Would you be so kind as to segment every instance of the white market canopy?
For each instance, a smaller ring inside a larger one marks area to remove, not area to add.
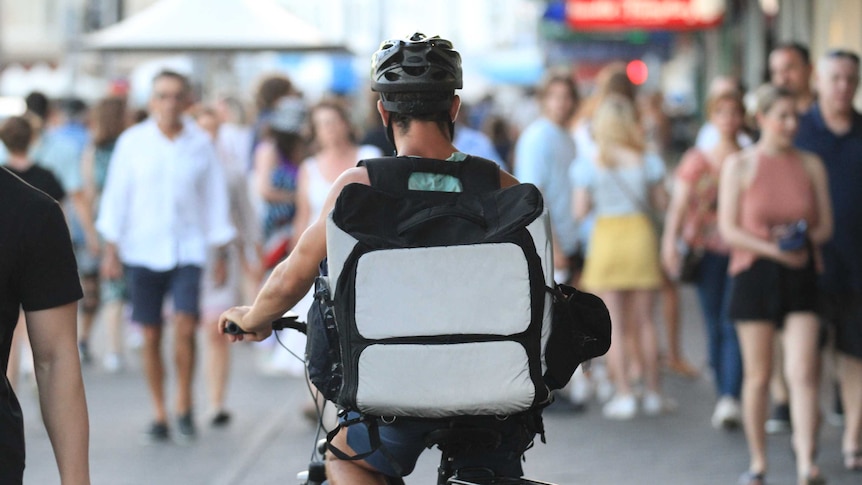
[[[147,8],[116,24],[84,37],[83,49],[107,52],[162,52],[193,51],[226,52],[249,51],[348,51],[343,45],[331,42],[317,29],[299,18],[272,0],[160,0]]]

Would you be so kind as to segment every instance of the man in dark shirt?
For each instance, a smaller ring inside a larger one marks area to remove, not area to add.
[[[830,193],[835,222],[833,239],[823,246],[824,271],[820,280],[825,302],[824,317],[835,325],[839,375],[845,418],[845,427],[842,446],[845,457],[845,466],[849,469],[862,470],[862,374],[862,251],[862,156],[862,115],[853,108],[853,102],[860,80],[860,59],[856,53],[834,49],[819,59],[816,76],[818,101],[800,118],[796,146],[821,156],[828,173]]]
[[[77,301],[82,295],[68,230],[60,206],[45,194],[31,187],[4,168],[0,168],[0,294],[0,363],[3,379],[0,385],[0,484],[21,484],[23,477],[25,448],[22,412],[6,374],[12,337],[22,307],[24,312],[35,362],[35,371],[44,423],[52,443],[62,482],[66,484],[89,484],[88,447],[88,416],[76,344],[76,319]]]

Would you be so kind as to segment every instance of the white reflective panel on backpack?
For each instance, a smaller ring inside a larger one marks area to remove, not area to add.
[[[330,287],[331,297],[335,300],[336,292],[337,282],[346,260],[352,249],[358,242],[354,237],[337,226],[332,219],[332,212],[327,217],[326,229],[327,245],[327,267],[328,273],[331,283]]]
[[[549,287],[554,287],[554,278],[553,255],[552,240],[549,210],[545,208],[541,216],[528,225],[527,229],[531,235],[536,248],[537,252],[541,259],[543,271],[545,279],[545,285]],[[550,336],[552,312],[552,297],[550,293],[546,293],[545,300],[541,340],[542,344],[541,348],[545,349]],[[546,371],[547,365],[543,355],[542,364],[542,374]]]
[[[525,331],[530,324],[531,314],[530,285],[526,259],[520,246],[509,243],[380,250],[364,254],[357,263],[355,290],[355,320],[359,334],[368,339],[381,339],[395,337],[469,334],[512,335]]]
[[[420,345],[412,344],[371,345],[363,351],[359,359],[359,380],[356,397],[358,405],[365,413],[388,416],[419,416],[433,418],[457,415],[508,415],[526,410],[531,406],[535,390],[529,374],[527,354],[523,346],[511,341],[477,343]]]

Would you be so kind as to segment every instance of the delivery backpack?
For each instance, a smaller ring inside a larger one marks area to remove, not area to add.
[[[359,163],[367,168],[371,185],[351,184],[343,188],[327,221],[327,260],[321,268],[329,273],[316,281],[315,300],[309,313],[307,364],[310,379],[324,396],[344,409],[368,416],[431,418],[477,415],[508,416],[544,406],[550,401],[550,391],[565,386],[579,363],[606,352],[610,341],[610,321],[603,303],[594,296],[554,285],[549,215],[538,188],[528,183],[500,189],[498,167],[492,162],[472,156],[461,162],[401,157],[366,160]],[[460,184],[461,192],[410,190],[410,179],[415,174],[453,177]]]

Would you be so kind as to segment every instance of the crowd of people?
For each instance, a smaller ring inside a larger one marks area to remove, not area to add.
[[[740,483],[762,485],[767,469],[766,434],[791,428],[800,484],[826,483],[816,464],[821,378],[835,384],[836,408],[844,418],[843,461],[847,470],[862,471],[862,212],[862,166],[862,117],[852,106],[859,81],[859,56],[844,50],[828,51],[813,66],[806,47],[794,43],[778,45],[769,56],[770,82],[748,93],[731,76],[713,79],[705,105],[706,123],[677,163],[669,148],[659,94],[638,92],[620,64],[610,64],[599,73],[588,97],[582,100],[570,71],[550,72],[536,92],[537,117],[525,126],[508,125],[502,113],[478,107],[455,124],[454,147],[488,159],[541,190],[552,218],[555,278],[600,295],[613,320],[613,339],[608,355],[577,375],[557,398],[580,410],[596,397],[606,419],[625,420],[671,412],[679,405],[662,390],[662,369],[690,378],[700,373],[682,354],[678,287],[681,274],[695,286],[706,329],[706,353],[717,397],[711,423],[716,429],[744,428],[751,462]],[[93,365],[97,353],[106,372],[123,371],[128,332],[137,335],[154,418],[143,434],[149,442],[193,440],[197,433],[192,390],[199,331],[204,336],[208,419],[212,426],[228,425],[229,347],[213,323],[224,310],[253,300],[268,272],[295,249],[300,235],[320,217],[333,183],[359,160],[394,154],[378,120],[341,96],[309,103],[286,75],[267,76],[254,93],[256,119],[250,123],[242,102],[232,97],[194,99],[188,78],[169,70],[155,76],[146,119],[135,120],[122,97],[107,97],[89,108],[79,100],[52,102],[38,92],[27,97],[27,114],[6,119],[0,127],[6,169],[61,203],[69,223],[83,296],[79,306],[77,345],[82,365]],[[13,388],[31,366],[25,325],[18,323],[6,375]],[[302,373],[302,367],[280,347],[261,347],[264,371]],[[176,396],[172,411],[166,403],[167,374],[161,345],[164,328],[173,331]],[[107,336],[105,348],[95,352],[90,339],[97,317]],[[823,375],[825,357],[836,359],[835,374]],[[359,130],[354,122],[362,118],[375,119]],[[308,296],[296,311],[307,310]],[[170,294],[169,312],[162,304]],[[40,359],[38,343],[31,354]]]

